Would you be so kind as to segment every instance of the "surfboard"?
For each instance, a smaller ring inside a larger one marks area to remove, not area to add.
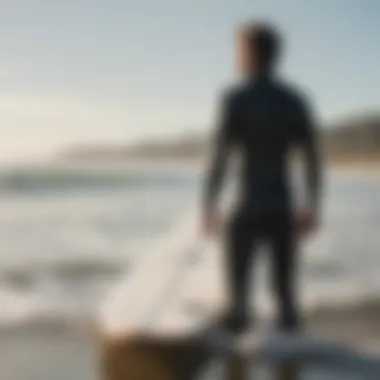
[[[180,339],[194,335],[206,328],[218,315],[225,304],[225,297],[222,264],[220,256],[220,245],[216,242],[206,243],[199,238],[197,229],[198,213],[194,211],[189,213],[177,223],[169,235],[155,242],[148,253],[140,260],[136,260],[136,265],[125,278],[121,279],[114,287],[101,306],[99,314],[98,323],[101,334],[109,339],[123,339],[130,336],[148,335],[160,339]]]
[[[206,338],[206,332],[211,331],[225,304],[225,298],[222,262],[220,255],[220,247],[216,241],[207,243],[200,239],[198,228],[199,214],[195,207],[179,220],[169,234],[153,243],[150,250],[139,260],[135,260],[135,266],[114,286],[100,307],[97,320],[98,334],[101,340],[104,369],[103,367],[104,380],[120,380],[134,378],[142,380],[165,379],[192,380],[209,356],[204,341],[200,342],[199,337]],[[206,340],[212,344],[218,343],[214,336],[209,335]]]

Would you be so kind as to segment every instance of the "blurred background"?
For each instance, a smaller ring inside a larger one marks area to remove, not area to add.
[[[220,90],[236,79],[234,69],[235,26],[249,19],[266,19],[276,23],[284,33],[287,43],[282,73],[306,89],[317,106],[325,164],[324,219],[322,231],[305,249],[308,257],[304,264],[303,277],[314,306],[321,309],[328,307],[336,312],[349,303],[351,316],[380,315],[380,52],[378,48],[380,4],[377,0],[320,1],[316,2],[297,1],[191,0],[119,0],[98,1],[82,0],[3,0],[0,14],[0,378],[5,380],[56,379],[95,379],[91,343],[79,337],[78,331],[93,317],[95,309],[112,284],[144,255],[154,254],[150,248],[154,239],[168,232],[175,221],[197,201],[202,184],[204,164]],[[361,331],[355,339],[375,339],[374,330],[380,335],[380,325]]]

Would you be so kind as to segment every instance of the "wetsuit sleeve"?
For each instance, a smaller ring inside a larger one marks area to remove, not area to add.
[[[225,176],[226,168],[233,143],[233,125],[234,121],[233,110],[233,105],[231,96],[225,95],[220,102],[219,107],[219,113],[216,128],[212,143],[212,153],[207,172],[206,173],[204,201],[204,205],[205,209],[209,209],[213,207],[219,195],[223,181]]]
[[[319,210],[321,187],[321,162],[319,144],[319,139],[317,127],[317,122],[314,113],[305,99],[301,102],[299,102],[296,130],[296,139],[299,147],[302,153],[305,164],[305,175],[307,195],[307,202],[315,211]]]

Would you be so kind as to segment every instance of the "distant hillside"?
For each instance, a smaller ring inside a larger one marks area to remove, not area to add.
[[[328,158],[335,159],[376,159],[380,160],[380,113],[375,113],[362,116],[355,116],[341,121],[331,126],[331,128],[327,129],[322,137],[323,144],[325,152]]]
[[[204,136],[192,135],[187,135],[168,140],[155,140],[147,141],[133,145],[129,145],[117,146],[113,145],[107,146],[80,146],[74,147],[63,153],[63,159],[76,160],[138,160],[142,159],[153,160],[177,159],[186,160],[192,160],[202,157],[207,148],[207,140]]]
[[[131,146],[126,145],[94,146],[77,146],[63,153],[63,159],[76,160],[125,160],[129,161],[138,159],[159,160],[171,159],[192,160],[203,157],[207,149],[209,142],[209,138],[202,135],[186,135],[178,138],[164,141],[153,140]],[[367,160],[380,159],[380,113],[376,114],[369,114],[348,118],[323,129],[321,137],[322,145],[324,153],[328,159],[337,160]]]

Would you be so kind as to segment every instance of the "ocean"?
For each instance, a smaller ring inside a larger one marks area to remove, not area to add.
[[[146,254],[155,254],[147,251],[154,239],[170,231],[170,227],[186,209],[186,205],[196,196],[197,180],[193,173],[176,170],[148,170],[142,169],[102,170],[66,168],[30,168],[5,170],[0,175],[0,305],[0,328],[8,329],[39,321],[80,318],[91,315],[107,290],[119,276],[129,270],[133,262]]]
[[[100,301],[117,279],[133,270],[133,266],[143,255],[154,255],[154,240],[168,232],[198,199],[202,184],[202,174],[198,171],[187,167],[157,168],[129,167],[110,170],[106,168],[80,169],[73,167],[58,168],[53,166],[4,169],[0,174],[0,329],[20,328],[31,323],[91,318]],[[380,175],[363,176],[358,173],[344,174],[329,171],[325,179],[323,220],[321,232],[303,247],[302,280],[308,288],[307,297],[315,297],[314,304],[334,304],[342,299],[354,302],[363,298],[378,298],[380,294]],[[258,289],[265,289],[265,271],[259,271]]]

